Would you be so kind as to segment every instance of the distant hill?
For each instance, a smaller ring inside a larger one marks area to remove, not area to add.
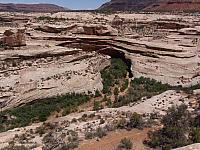
[[[191,12],[200,11],[200,0],[111,0],[111,1],[106,3],[101,6],[98,10],[102,10],[121,11],[132,10],[137,11],[145,11],[143,10],[150,11],[182,11]]]
[[[165,11],[169,12],[176,11],[195,12],[200,11],[200,0],[161,0],[163,1],[159,1],[145,8],[144,10],[155,11]]]
[[[68,10],[68,9],[52,4],[19,4],[7,3],[9,4],[0,3],[0,11],[3,12],[57,12],[64,11]]]
[[[141,10],[152,4],[154,4],[155,1],[158,1],[156,0],[111,0],[111,1],[104,4],[98,9],[101,10],[112,10],[116,11],[121,10]]]

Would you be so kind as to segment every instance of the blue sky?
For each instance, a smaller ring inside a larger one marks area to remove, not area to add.
[[[48,3],[57,4],[61,6],[70,8],[71,9],[93,9],[97,8],[103,4],[104,3],[110,0],[0,0],[0,3]]]

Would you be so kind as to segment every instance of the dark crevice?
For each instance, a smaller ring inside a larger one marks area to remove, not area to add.
[[[127,70],[129,74],[129,78],[132,78],[133,76],[133,74],[131,68],[132,64],[131,60],[125,57],[125,53],[121,51],[116,50],[111,48],[107,48],[105,49],[105,48],[98,51],[98,52],[105,55],[108,55],[112,58],[118,58],[122,60],[124,62],[125,62],[128,67],[128,70]]]

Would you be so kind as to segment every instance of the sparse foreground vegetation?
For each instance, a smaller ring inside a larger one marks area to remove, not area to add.
[[[161,123],[164,126],[160,129],[152,132],[149,132],[149,140],[145,141],[144,143],[153,148],[160,148],[164,150],[168,150],[174,148],[180,147],[194,143],[195,143],[199,142],[200,136],[199,131],[200,127],[200,123],[199,120],[200,116],[198,115],[192,116],[192,114],[187,110],[187,106],[185,105],[180,105],[182,106],[169,108],[166,115],[162,118]]]

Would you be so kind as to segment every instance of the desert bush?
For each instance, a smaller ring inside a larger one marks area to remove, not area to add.
[[[116,86],[114,90],[114,95],[118,95],[119,94],[119,90]]]
[[[93,110],[96,111],[97,111],[103,108],[103,107],[99,101],[94,101],[94,103]]]
[[[120,143],[118,144],[120,145],[118,145],[116,150],[131,150],[133,146],[133,144],[130,139],[126,138],[122,138],[124,139],[121,139]]]
[[[117,124],[117,128],[123,129],[127,127],[127,120],[124,118],[123,118],[119,120]]]
[[[110,123],[111,124],[106,124],[104,128],[106,131],[113,131],[117,128],[116,124]]]
[[[190,138],[193,143],[200,143],[200,127],[193,127],[190,134]]]
[[[95,135],[100,138],[101,138],[107,135],[106,132],[107,131],[103,128],[99,127],[96,129],[96,131]]]
[[[95,93],[95,97],[100,97],[101,95],[100,91],[98,90],[96,90]]]
[[[49,16],[41,16],[36,19],[40,20],[49,20],[53,19]]]
[[[144,123],[141,115],[136,113],[136,112],[132,114],[130,118],[130,120],[128,124],[129,127],[133,128],[137,128],[141,129],[143,127],[143,123]]]
[[[95,133],[93,132],[89,132],[89,131],[85,133],[85,139],[93,139],[95,137]]]
[[[45,135],[45,131],[44,127],[40,126],[41,127],[37,127],[35,133],[38,133],[41,137],[44,133]]]
[[[149,141],[146,141],[149,146],[153,148],[160,147],[164,150],[175,148],[187,145],[189,142],[187,137],[186,134],[189,133],[190,128],[189,127],[190,120],[190,115],[188,111],[187,110],[187,106],[183,105],[182,105],[178,107],[173,107],[168,110],[166,115],[163,117],[161,121],[163,125],[163,128],[154,132],[149,132]]]
[[[113,104],[112,106],[112,102],[110,98],[106,100],[108,101],[106,103],[107,107],[112,108]]]

